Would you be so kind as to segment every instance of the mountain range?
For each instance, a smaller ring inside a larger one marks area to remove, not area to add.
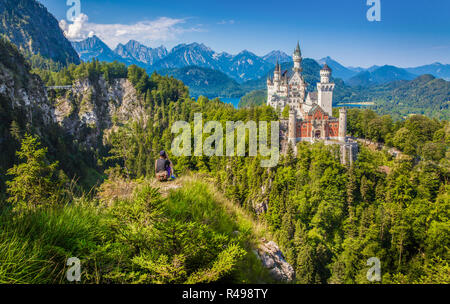
[[[245,50],[235,55],[224,52],[218,53],[201,43],[179,44],[169,51],[163,46],[152,48],[146,46],[136,41],[132,40],[125,44],[120,44],[112,51],[97,35],[83,41],[72,43],[82,60],[86,61],[95,58],[106,61],[112,61],[117,60],[128,65],[135,64],[145,68],[148,72],[173,70],[190,66],[206,68],[221,72],[240,84],[251,81],[257,81],[261,78],[267,77],[268,73],[273,69],[277,61],[281,63],[291,63],[292,58],[283,51],[275,50],[263,56],[259,56],[249,51]],[[326,57],[315,61],[321,65],[327,64],[333,69],[333,77],[342,79],[350,86],[369,86],[382,84],[398,80],[410,80],[422,74],[430,74],[439,78],[450,79],[450,66],[438,63],[412,68],[401,68],[393,66],[373,66],[369,68],[353,67],[346,67],[330,57]],[[181,71],[176,71],[177,76]],[[207,73],[211,76],[215,73]],[[222,76],[217,75],[220,79]]]
[[[407,70],[395,67],[395,66],[386,65],[384,66],[375,68],[371,71],[370,69],[363,71],[352,77],[346,80],[346,83],[351,86],[356,86],[367,87],[375,85],[384,84],[394,81],[399,80],[412,80],[418,76],[408,72]]]
[[[126,64],[135,64],[144,68],[149,72],[171,69],[182,68],[188,66],[195,66],[217,70],[227,75],[236,81],[241,83],[245,81],[261,77],[275,65],[270,62],[250,52],[245,50],[236,55],[232,55],[224,52],[217,53],[203,44],[195,43],[178,45],[168,52],[165,47],[151,48],[143,45],[136,41],[131,41],[124,45],[120,44],[112,51],[98,36],[94,36],[79,42],[73,42],[72,45],[78,53],[83,61],[87,61],[96,58],[100,60],[109,61],[117,60]]]
[[[118,55],[123,58],[140,62],[151,65],[162,59],[167,56],[168,52],[164,45],[157,48],[150,48],[145,46],[134,40],[130,40],[126,45],[120,44],[116,47],[115,52]]]

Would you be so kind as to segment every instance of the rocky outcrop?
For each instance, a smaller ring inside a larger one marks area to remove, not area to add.
[[[133,85],[126,79],[116,79],[109,82],[100,77],[98,81],[93,82],[88,79],[79,80],[74,83],[71,90],[60,96],[54,96],[55,112],[57,122],[70,134],[74,136],[78,141],[83,142],[89,146],[95,146],[101,142],[103,134],[113,126],[113,122],[124,122],[135,119],[140,119],[145,125],[148,119],[146,115],[142,104]]]
[[[269,203],[268,205],[269,200],[268,195],[270,192],[272,185],[272,178],[267,178],[263,185],[261,185],[260,190],[261,191],[256,192],[249,201],[249,204],[257,215],[260,215],[266,213],[269,207]]]
[[[11,107],[11,110],[18,110],[31,125],[39,119],[39,124],[44,127],[48,126],[56,121],[53,105],[49,101],[46,96],[46,91],[40,78],[34,75],[24,73],[20,74],[14,71],[0,63],[0,97],[4,100],[8,102],[8,107]]]
[[[80,144],[90,148],[99,148],[103,142],[103,136],[115,123],[119,124],[138,119],[145,125],[148,121],[142,101],[131,82],[126,79],[114,79],[107,82],[101,75],[96,79],[83,78],[74,82],[70,88],[46,89],[41,79],[36,75],[30,73],[30,68],[24,58],[12,44],[1,38],[0,43],[0,107],[5,117],[0,124],[0,130],[8,130],[13,120],[19,123],[23,129],[43,135],[53,130],[70,135]]]
[[[276,243],[272,241],[267,242],[263,239],[263,244],[259,246],[259,247],[255,252],[261,261],[264,267],[267,268],[274,279],[281,282],[292,282],[295,278],[295,273],[293,267],[286,261],[284,256],[280,249]]]

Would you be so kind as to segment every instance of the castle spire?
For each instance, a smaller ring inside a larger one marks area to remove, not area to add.
[[[279,63],[278,58],[277,60],[275,70],[279,72],[281,72],[281,67]]]
[[[296,72],[300,73],[302,72],[301,63],[302,59],[301,54],[299,43],[298,41],[297,44],[295,51],[294,49],[294,53],[293,56],[294,66],[293,71]]]
[[[294,55],[301,57],[301,52],[299,42],[298,40],[296,48],[294,52]]]

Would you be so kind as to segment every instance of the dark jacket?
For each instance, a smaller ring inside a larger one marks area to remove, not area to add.
[[[168,170],[166,169],[170,167],[170,162],[166,159],[164,159],[160,158],[156,160],[156,173],[162,172]]]

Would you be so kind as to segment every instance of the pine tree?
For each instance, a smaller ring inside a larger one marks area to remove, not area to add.
[[[57,203],[61,196],[63,179],[58,180],[57,171],[58,162],[49,163],[46,156],[47,152],[47,148],[42,148],[38,139],[30,135],[26,134],[21,144],[21,149],[15,153],[20,160],[24,162],[14,166],[7,171],[7,174],[13,176],[12,180],[6,182],[7,186],[7,192],[9,195],[8,202],[14,204],[18,209],[27,208],[32,208]]]

